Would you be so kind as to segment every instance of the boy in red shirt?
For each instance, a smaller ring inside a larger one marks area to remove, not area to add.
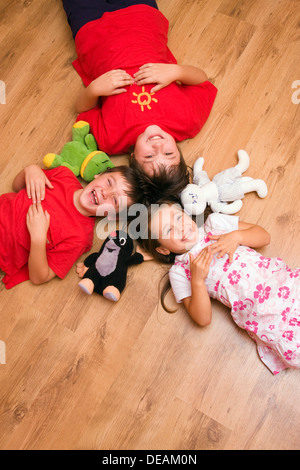
[[[10,193],[0,196],[0,268],[5,274],[3,281],[7,289],[29,279],[37,285],[47,282],[57,276],[63,279],[80,256],[92,248],[95,220],[95,216],[113,207],[115,213],[120,210],[120,202],[126,197],[127,206],[136,201],[137,188],[133,171],[126,166],[119,166],[104,172],[84,188],[70,170],[64,166],[51,170],[43,170],[34,164],[19,172],[13,183],[13,189],[16,193]]]
[[[109,154],[127,153],[134,145],[133,157],[147,175],[153,176],[160,166],[171,167],[178,165],[182,159],[176,142],[195,136],[203,126],[209,115],[216,96],[217,90],[207,79],[206,73],[196,67],[179,65],[167,46],[169,23],[159,10],[154,0],[140,2],[133,0],[62,0],[73,33],[78,57],[74,64],[86,87],[77,100],[77,111],[82,114],[77,119],[88,121],[100,148]]]

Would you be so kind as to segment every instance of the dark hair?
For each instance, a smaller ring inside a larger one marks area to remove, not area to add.
[[[176,165],[168,166],[160,165],[159,169],[155,171],[151,177],[145,173],[141,165],[135,160],[134,154],[130,160],[130,166],[134,171],[139,181],[139,185],[141,194],[141,198],[140,202],[147,206],[156,203],[161,200],[176,202],[180,202],[180,194],[190,181],[190,169],[186,164],[180,150],[180,162]]]
[[[120,173],[124,179],[127,183],[128,188],[125,192],[128,197],[133,200],[133,203],[137,203],[140,202],[140,196],[141,198],[140,192],[139,179],[133,169],[126,165],[119,165],[121,166],[116,166],[112,168],[109,168],[101,174]]]
[[[169,255],[165,255],[157,251],[157,249],[160,245],[158,239],[151,237],[151,217],[154,213],[152,208],[149,207],[147,213],[147,220],[145,220],[141,223],[141,227],[144,227],[144,231],[141,235],[141,237],[138,241],[143,250],[148,252],[152,256],[154,260],[164,264],[173,264],[175,260],[176,254],[171,252]],[[160,300],[161,304],[165,311],[169,313],[174,313],[175,311],[170,310],[165,303],[165,298],[167,294],[171,288],[170,282],[168,277],[165,283],[161,290],[160,296]],[[157,201],[157,211],[159,208],[162,204],[174,205],[174,200],[165,200]],[[160,287],[162,282],[168,275],[168,271],[167,270],[160,283]]]
[[[146,251],[157,261],[166,264],[170,264],[174,262],[177,254],[171,253],[168,255],[164,255],[158,252],[157,249],[160,246],[158,238],[152,237],[151,228],[151,219],[161,207],[163,205],[171,205],[178,204],[182,209],[182,206],[176,202],[172,200],[158,200],[156,204],[148,207],[145,213],[141,215],[141,219],[140,226],[141,228],[140,237],[138,241],[144,251]]]

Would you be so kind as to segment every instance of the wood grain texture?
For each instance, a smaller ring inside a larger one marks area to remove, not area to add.
[[[6,344],[6,365],[0,365],[0,449],[168,449],[172,450],[231,449],[300,449],[300,371],[286,371],[274,378],[259,360],[255,345],[246,333],[237,328],[226,308],[213,301],[213,323],[201,330],[188,317],[181,306],[174,315],[167,315],[158,305],[159,283],[165,268],[151,262],[130,268],[127,287],[119,303],[115,305],[97,296],[87,297],[78,289],[75,269],[62,281],[57,279],[42,287],[36,287],[27,282],[9,291],[0,286],[0,339]],[[236,163],[238,148],[246,148],[252,161],[247,175],[265,180],[269,188],[268,198],[262,201],[254,194],[246,195],[240,214],[242,220],[263,225],[272,235],[272,243],[262,251],[265,256],[280,256],[293,268],[300,267],[300,203],[299,182],[300,106],[292,102],[293,82],[300,79],[300,13],[298,0],[158,0],[159,7],[170,21],[169,46],[179,62],[202,67],[219,90],[211,116],[198,136],[180,144],[186,160],[191,166],[198,156],[205,156],[205,168],[210,176]],[[0,79],[6,83],[6,105],[0,105],[1,131],[0,194],[9,191],[15,174],[28,164],[41,162],[47,152],[58,152],[71,135],[71,127],[76,118],[74,103],[82,84],[71,64],[76,55],[73,41],[60,0],[0,0]],[[94,251],[102,245],[95,232]],[[115,159],[118,164],[127,160],[123,155]],[[171,293],[167,302],[175,305]]]

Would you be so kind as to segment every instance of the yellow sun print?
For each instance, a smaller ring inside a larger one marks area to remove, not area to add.
[[[152,101],[156,103],[159,101],[157,99],[152,97],[156,93],[149,93],[145,91],[145,87],[143,85],[142,87],[142,92],[138,94],[134,92],[133,93],[134,96],[137,97],[137,100],[132,100],[133,105],[134,104],[137,104],[141,106],[141,111],[144,112],[144,108],[147,107],[147,109],[151,110],[151,106],[150,105]]]

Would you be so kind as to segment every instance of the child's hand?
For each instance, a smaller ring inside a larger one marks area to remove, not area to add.
[[[229,257],[229,262],[232,263],[234,254],[239,245],[239,240],[238,231],[235,231],[221,235],[209,235],[209,239],[217,241],[211,247],[211,254],[219,253],[218,258],[222,258],[227,253]]]
[[[47,238],[47,234],[50,224],[50,216],[48,212],[43,210],[42,206],[39,202],[38,204],[32,204],[28,210],[27,217],[26,221],[28,230],[30,234],[32,241],[38,242],[45,243]]]
[[[124,93],[127,91],[125,87],[134,83],[133,79],[126,71],[119,69],[115,69],[117,70],[112,70],[100,76],[92,82],[91,86],[93,94],[98,97],[103,96],[110,96],[119,94]]]
[[[201,281],[199,282],[205,281],[208,275],[210,266],[212,259],[211,247],[209,246],[203,249],[195,258],[193,254],[189,253],[191,273],[192,281],[196,282]]]
[[[77,263],[76,268],[76,272],[80,278],[83,278],[88,269],[83,262],[79,262],[81,263]]]
[[[25,181],[26,189],[28,197],[32,200],[33,204],[39,203],[45,199],[45,188],[53,189],[53,186],[42,170],[36,165],[30,165],[24,169]]]
[[[138,72],[134,76],[137,85],[142,85],[156,83],[158,84],[155,87],[151,89],[151,92],[154,93],[167,86],[171,83],[177,80],[178,76],[178,68],[177,64],[171,64],[155,63],[157,64],[148,63],[141,66]]]

